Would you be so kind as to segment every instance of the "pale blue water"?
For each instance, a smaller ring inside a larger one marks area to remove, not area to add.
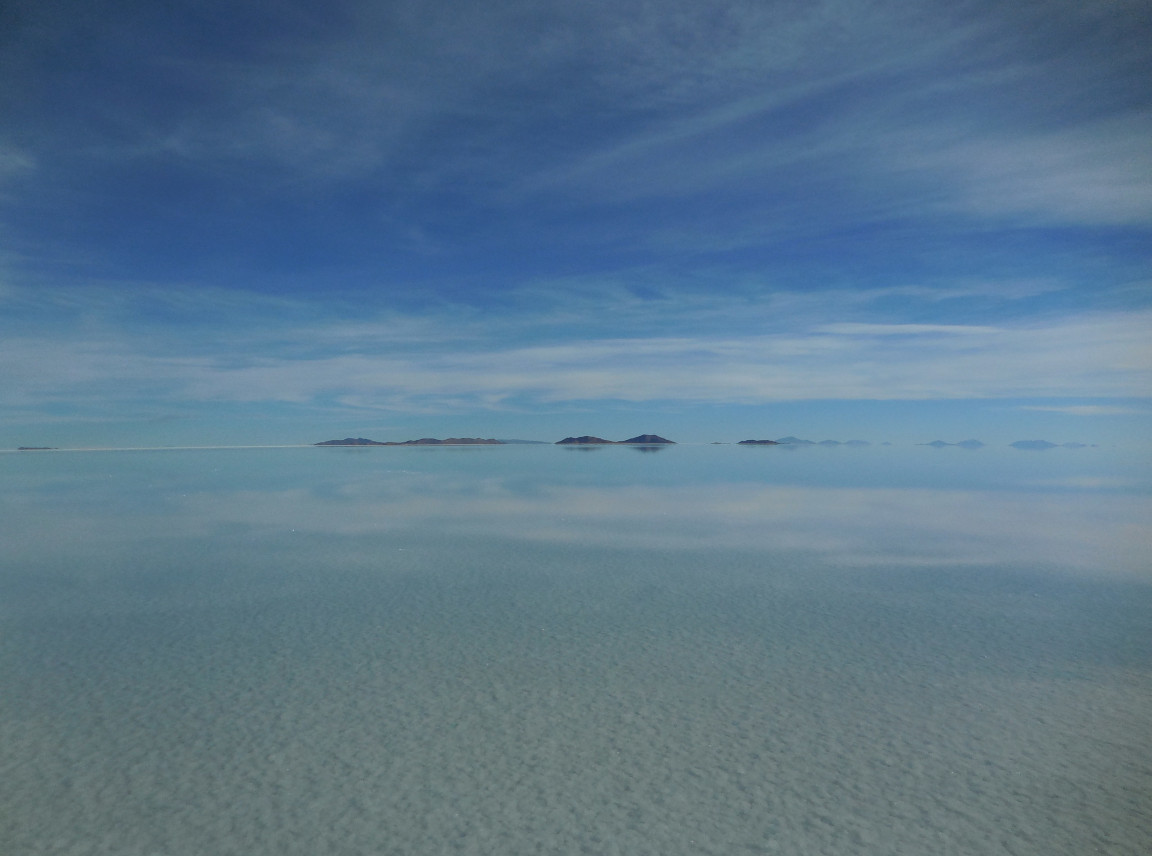
[[[673,447],[661,450],[500,447],[11,453],[0,455],[0,854],[171,856],[282,854],[1144,854],[1152,848],[1152,489],[1147,461],[1096,449],[1025,452],[1010,449]]]

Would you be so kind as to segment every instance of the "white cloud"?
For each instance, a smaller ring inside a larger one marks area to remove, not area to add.
[[[36,165],[36,161],[30,153],[10,146],[0,145],[0,183],[11,177],[26,173],[34,169]]]
[[[920,145],[914,161],[926,169],[940,173],[952,192],[941,204],[983,217],[1000,218],[1022,217],[1049,223],[1109,225],[1152,223],[1152,146],[1152,113],[1141,112],[1047,132],[968,136],[955,143],[941,139],[938,146]]]
[[[818,331],[836,335],[857,336],[920,336],[928,334],[983,336],[1005,332],[1002,328],[983,326],[931,324],[885,324],[863,323],[839,323],[821,326]]]
[[[1052,412],[1080,416],[1140,415],[1147,415],[1152,413],[1151,409],[1124,406],[1106,405],[1025,405],[1018,408],[1022,410],[1033,411]]]
[[[8,405],[30,408],[56,403],[81,407],[136,403],[289,402],[303,405],[335,400],[353,406],[406,410],[483,409],[608,399],[635,402],[755,403],[819,399],[1142,398],[1152,395],[1152,312],[1100,313],[1025,324],[963,325],[780,321],[756,333],[756,317],[728,333],[685,330],[682,335],[594,336],[586,318],[560,337],[540,332],[554,329],[553,307],[543,307],[544,320],[527,311],[506,321],[454,311],[416,317],[393,311],[352,320],[309,316],[298,307],[264,316],[257,305],[228,324],[196,324],[184,330],[126,322],[120,308],[110,315],[33,333],[17,324],[0,342],[0,394]],[[742,300],[711,304],[717,330],[748,311]]]

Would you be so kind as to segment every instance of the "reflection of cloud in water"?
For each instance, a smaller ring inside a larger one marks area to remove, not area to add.
[[[554,544],[635,549],[722,550],[803,552],[836,563],[856,566],[1006,564],[1046,567],[1088,574],[1150,575],[1146,558],[1152,551],[1152,496],[1110,491],[1128,486],[1115,478],[1077,477],[1034,484],[1041,490],[997,490],[784,486],[755,483],[596,486],[542,485],[508,476],[390,470],[343,481],[326,477],[306,488],[169,491],[157,484],[132,492],[61,499],[49,486],[16,492],[3,502],[0,530],[10,559],[80,558],[114,548],[129,551],[133,543],[181,538],[283,547],[285,535],[345,539],[342,550],[370,549],[359,538],[491,537]]]
[[[303,490],[192,495],[166,525],[178,531],[190,525],[202,531],[240,526],[258,530],[340,535],[429,530],[460,535],[479,535],[545,542],[646,549],[724,549],[810,552],[837,563],[859,565],[1021,564],[1054,567],[1093,574],[1147,574],[1147,556],[1152,550],[1152,498],[1134,495],[881,488],[827,488],[741,484],[686,486],[559,487],[520,493],[498,479],[465,481],[419,475],[394,478],[387,484],[355,482],[323,496]]]

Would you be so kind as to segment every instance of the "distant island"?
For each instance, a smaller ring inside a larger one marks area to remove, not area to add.
[[[465,438],[448,438],[443,440],[434,438],[424,438],[399,442],[387,441],[376,441],[365,438],[347,438],[340,440],[332,440],[315,443],[314,446],[401,446],[424,445],[503,445],[504,441],[493,439]]]
[[[458,438],[425,438],[402,441],[379,441],[361,437],[350,437],[319,442],[312,445],[335,447],[473,445],[547,444],[543,441],[510,439]],[[675,445],[675,442],[655,434],[643,434],[621,441],[616,441],[590,435],[568,436],[553,445],[578,446],[599,446],[610,445],[651,446]],[[864,440],[830,440],[815,441],[792,436],[775,439],[749,439],[738,441],[737,445],[752,446],[853,446],[857,447],[872,445]],[[1088,448],[1089,444],[1074,442],[1059,444],[1044,440],[1019,440],[1007,445],[1021,450],[1045,450],[1055,448]],[[973,450],[984,448],[987,444],[974,438],[952,443],[939,439],[918,445],[936,448],[955,447]],[[20,446],[17,451],[35,451],[50,450],[56,447]]]
[[[643,434],[620,442],[623,444],[649,445],[668,444],[674,444],[674,441],[669,440],[654,434]]]
[[[56,447],[34,446],[20,446],[16,451],[39,451],[56,450]]]
[[[444,439],[430,438],[402,441],[379,441],[361,437],[350,437],[342,439],[335,439],[314,443],[313,446],[344,447],[386,446],[479,445],[530,444],[544,443],[542,441],[486,439],[476,438],[450,438]],[[621,441],[614,441],[588,435],[568,437],[554,444],[556,445],[627,445],[640,446],[673,445],[674,441],[652,434],[644,434]]]
[[[588,435],[584,435],[577,437],[570,437],[557,441],[556,445],[657,445],[674,444],[674,442],[653,434],[645,434],[622,441],[613,441]]]

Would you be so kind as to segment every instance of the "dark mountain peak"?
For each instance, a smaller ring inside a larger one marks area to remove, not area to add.
[[[1055,448],[1058,444],[1045,440],[1020,440],[1008,444],[1016,449],[1035,450],[1045,450]]]
[[[601,438],[588,435],[584,435],[579,437],[568,437],[556,443],[558,445],[596,445],[613,444],[614,441],[606,440]]]
[[[739,441],[738,445],[780,445],[780,442],[772,440],[762,440],[750,439],[748,440]]]
[[[620,442],[624,444],[639,444],[644,445],[667,444],[674,444],[674,442],[654,434],[643,434]]]

